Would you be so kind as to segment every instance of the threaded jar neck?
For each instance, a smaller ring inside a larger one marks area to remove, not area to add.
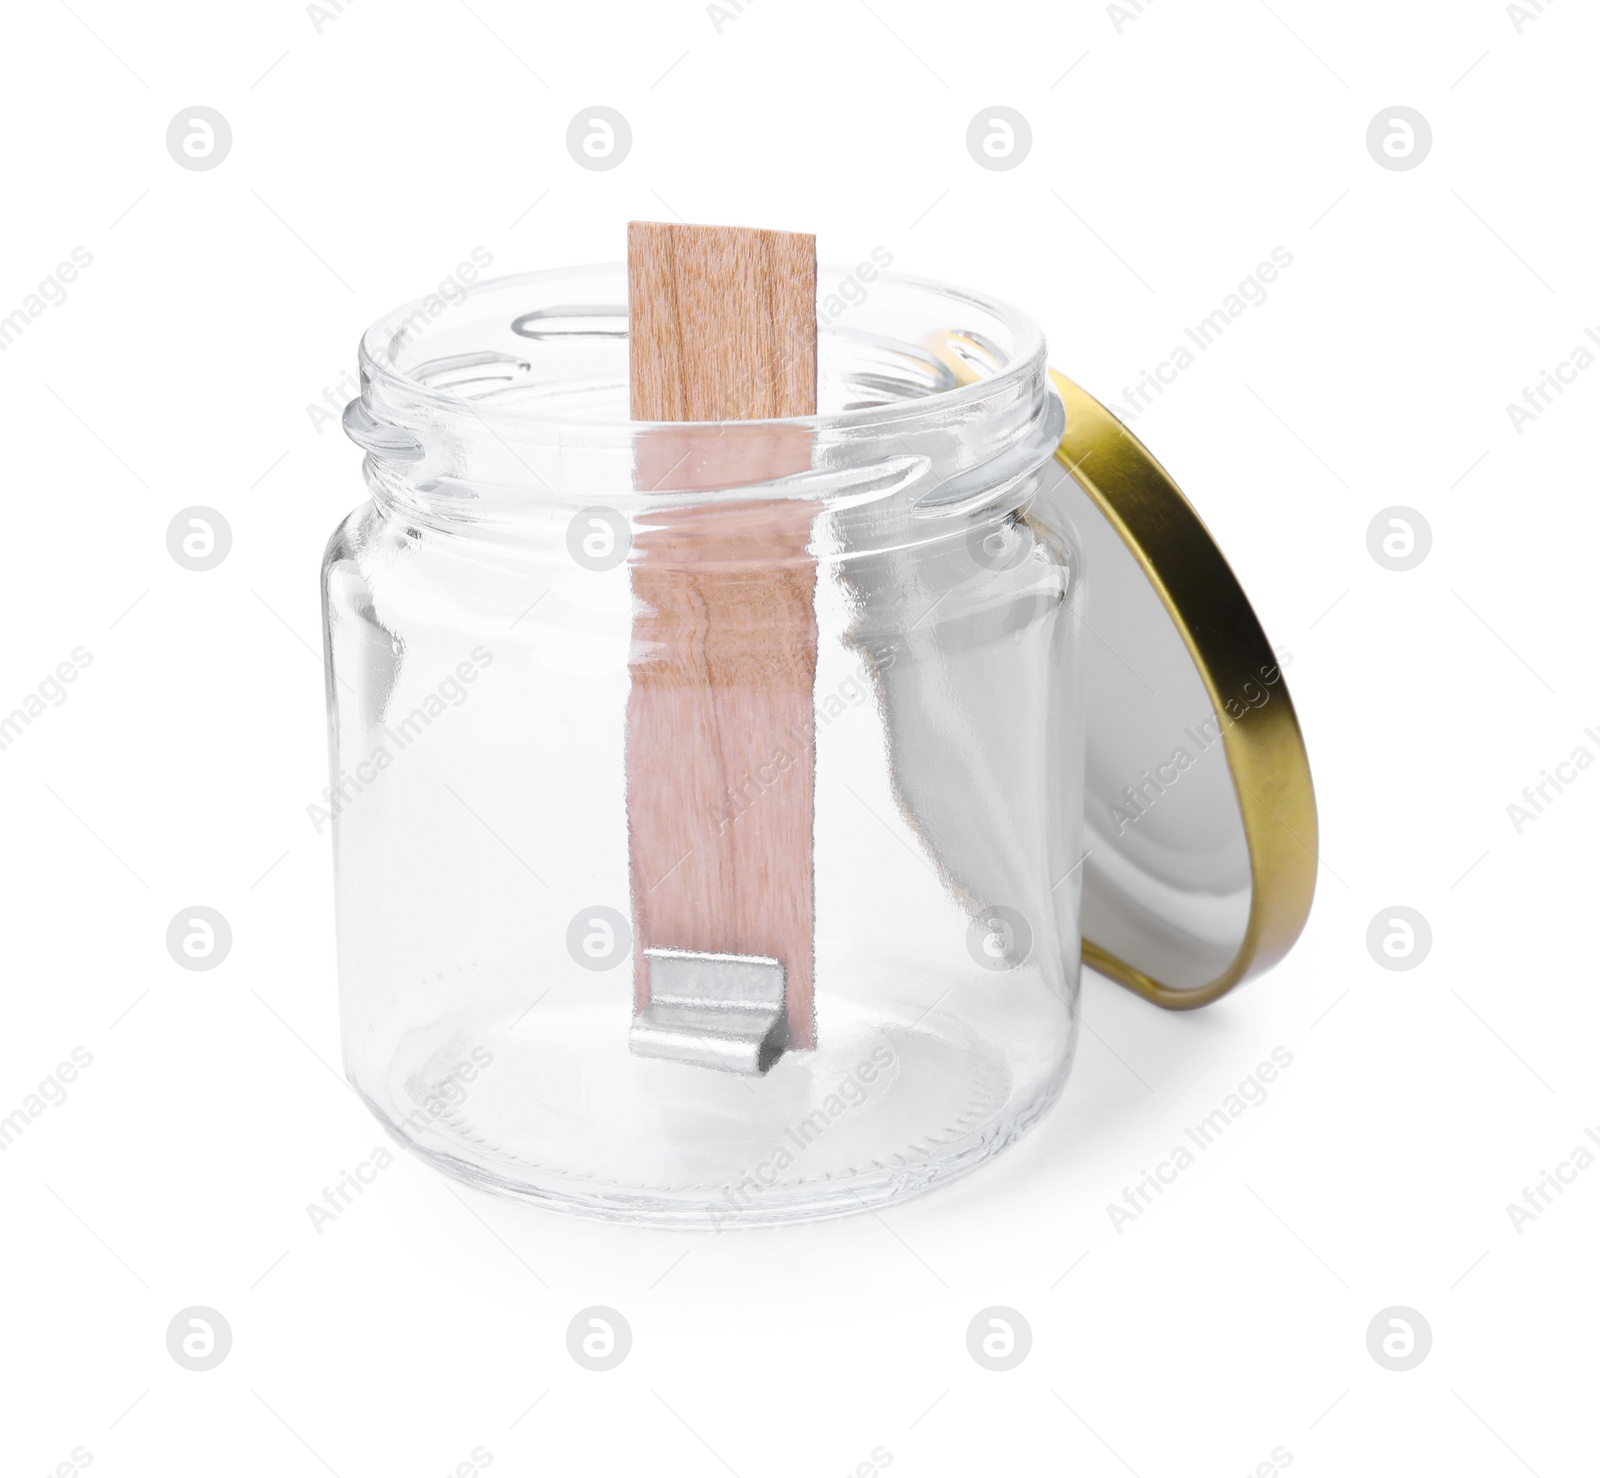
[[[1062,411],[1046,376],[1044,336],[1021,311],[983,295],[889,273],[866,261],[856,268],[819,270],[819,414],[780,421],[659,424],[628,419],[627,271],[621,264],[537,272],[478,283],[453,299],[424,298],[395,309],[368,329],[360,344],[361,393],[345,411],[345,430],[366,453],[367,481],[380,508],[409,524],[514,543],[599,504],[634,526],[648,527],[662,509],[722,504],[745,511],[763,501],[803,500],[827,515],[828,543],[855,552],[949,537],[952,522],[1013,512],[1027,504],[1060,436]],[[741,459],[741,449],[778,438],[810,445],[809,467],[763,481],[760,457]],[[706,465],[753,469],[749,481],[657,472],[656,468]]]

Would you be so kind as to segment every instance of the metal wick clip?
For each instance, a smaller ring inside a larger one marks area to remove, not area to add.
[[[782,1054],[788,1043],[785,994],[786,978],[783,962],[768,957],[647,948],[644,954],[649,963],[650,1001],[632,1020],[628,1046],[635,1055],[677,1061],[747,1075],[764,1075]]]

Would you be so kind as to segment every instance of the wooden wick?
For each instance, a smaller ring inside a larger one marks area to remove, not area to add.
[[[731,499],[662,508],[636,540],[631,582],[636,602],[626,746],[636,1015],[650,1003],[649,948],[764,957],[783,964],[788,1048],[814,1047],[814,683],[817,657],[816,562],[808,547],[814,506],[800,499]],[[636,420],[698,423],[643,431],[636,440],[636,483],[644,492],[705,492],[749,486],[810,469],[811,437],[806,427],[727,424],[816,413],[815,237],[783,232],[634,222],[629,225],[630,414]]]

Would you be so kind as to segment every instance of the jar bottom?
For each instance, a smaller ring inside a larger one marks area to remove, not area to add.
[[[685,1229],[719,1230],[832,1217],[870,1209],[923,1192],[983,1163],[1019,1137],[1055,1100],[1070,1066],[1072,1024],[1054,993],[1040,986],[1010,995],[989,1032],[978,1032],[957,1012],[935,1010],[917,1021],[881,1001],[829,1000],[826,1031],[816,1050],[786,1053],[761,1079],[635,1056],[626,1051],[628,1016],[609,1003],[578,997],[550,1003],[495,992],[401,1040],[379,1084],[354,1086],[390,1134],[447,1173],[492,1192],[613,1221]]]

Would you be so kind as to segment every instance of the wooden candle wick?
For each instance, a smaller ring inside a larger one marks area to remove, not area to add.
[[[634,1051],[762,1072],[781,1050],[814,1047],[813,694],[817,657],[816,562],[808,547],[814,507],[802,500],[736,499],[663,507],[636,540],[632,580],[636,605],[625,752],[636,979]],[[806,427],[726,425],[816,413],[815,243],[808,234],[632,222],[629,227],[630,413],[635,420],[714,423],[643,431],[636,442],[636,483],[642,491],[685,493],[749,486],[810,469],[811,437]],[[731,1012],[779,1006],[778,1032],[758,1050],[720,1043]]]

